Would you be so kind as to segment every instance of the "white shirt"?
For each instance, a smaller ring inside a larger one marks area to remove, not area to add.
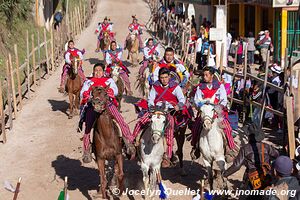
[[[178,84],[174,90],[173,90],[172,94],[173,94],[177,97],[178,103],[179,101],[178,105],[182,106],[185,105],[186,101],[185,97],[182,90]],[[157,95],[159,95],[154,88],[155,87],[152,87],[149,93],[148,100],[148,107],[155,106],[154,102]],[[166,107],[167,109],[172,108],[170,109],[174,108],[172,104],[168,102],[166,102]],[[157,102],[157,106],[161,106],[162,104],[162,102]]]
[[[67,52],[65,55],[65,62],[69,64],[71,64],[70,55],[71,55],[70,52]],[[83,60],[83,56],[81,52],[81,50],[80,52],[78,49],[77,54],[81,60]]]
[[[112,64],[113,60],[116,60],[114,59],[113,59],[111,55],[109,54],[112,54],[117,57],[121,62],[122,60],[122,53],[124,52],[120,51],[117,51],[117,56],[115,52],[108,51],[107,53],[106,51],[106,63],[108,64]]]
[[[145,50],[143,51],[145,59],[148,60],[151,58],[153,58],[154,55],[159,56],[159,52],[160,53],[157,45],[154,51],[150,56],[149,52],[153,49],[151,48],[154,48],[154,46],[151,47],[147,46],[143,49]]]
[[[114,96],[117,96],[118,94],[118,88],[115,82],[112,78],[109,78],[105,83],[106,85],[110,85],[108,86],[113,90],[114,94]],[[88,79],[88,80],[85,81],[80,92],[80,96],[81,100],[83,98],[83,94],[84,92],[89,90],[89,89],[94,83],[94,82]]]
[[[217,90],[215,94],[215,98],[219,99],[219,103],[224,106],[226,107],[228,102],[227,95],[225,88],[223,84],[221,84],[218,90]],[[201,103],[202,105],[207,99],[203,99],[204,94],[203,93],[199,87],[198,85],[197,90],[194,99],[194,100],[196,107],[201,107]],[[211,85],[210,87],[212,87]]]
[[[202,44],[202,39],[200,36],[197,40],[196,46],[196,50],[197,52],[201,52]]]
[[[113,28],[113,24],[111,23],[109,23],[109,25],[107,29],[105,29],[109,31],[112,32]],[[102,32],[102,24],[104,23],[101,23],[98,27],[96,31],[100,33]]]

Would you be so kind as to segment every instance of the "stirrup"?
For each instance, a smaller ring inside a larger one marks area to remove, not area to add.
[[[162,159],[161,167],[164,168],[169,168],[173,166],[173,164],[170,160],[166,154],[165,152]]]

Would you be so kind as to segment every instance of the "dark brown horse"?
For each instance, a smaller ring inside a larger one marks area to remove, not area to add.
[[[80,102],[80,93],[82,85],[81,79],[79,75],[78,74],[78,69],[81,64],[82,60],[76,58],[72,60],[71,68],[68,71],[68,76],[66,84],[66,91],[68,94],[70,103],[69,110],[69,117],[67,118],[71,119],[72,118],[74,114],[78,114],[79,106]],[[74,111],[75,109],[75,113]]]
[[[115,175],[117,178],[117,184],[121,194],[123,190],[123,180],[124,174],[123,169],[122,146],[120,138],[120,133],[118,128],[110,115],[107,110],[107,106],[109,99],[107,92],[109,86],[105,88],[101,87],[94,87],[92,91],[92,102],[94,109],[98,114],[94,127],[93,144],[93,150],[95,155],[99,170],[100,176],[101,188],[102,198],[106,199],[107,197],[106,190],[107,182],[105,170],[105,160],[115,160]]]

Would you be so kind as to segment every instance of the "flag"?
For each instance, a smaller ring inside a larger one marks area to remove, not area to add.
[[[161,181],[159,184],[160,195],[159,196],[160,199],[167,199],[167,195],[165,187]]]
[[[65,192],[62,190],[59,195],[58,200],[65,200]],[[69,196],[67,193],[67,196],[66,200],[69,200]]]

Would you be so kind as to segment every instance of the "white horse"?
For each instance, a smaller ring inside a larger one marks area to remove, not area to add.
[[[141,164],[141,168],[143,175],[143,180],[146,191],[149,187],[150,191],[156,190],[157,182],[157,175],[160,176],[160,172],[161,164],[164,152],[164,132],[166,124],[166,118],[167,118],[165,113],[161,111],[157,111],[152,114],[151,119],[151,125],[143,133],[141,137],[139,149],[140,153]],[[150,183],[150,188],[149,186]]]
[[[225,150],[223,138],[223,131],[221,125],[222,119],[221,115],[221,111],[222,111],[220,106],[214,104],[214,96],[205,104],[200,108],[201,114],[201,118],[203,123],[203,127],[200,136],[200,150],[203,158],[204,164],[207,170],[208,176],[208,182],[211,188],[216,189],[222,189],[224,183],[223,179],[222,174],[226,168],[225,154]]]

